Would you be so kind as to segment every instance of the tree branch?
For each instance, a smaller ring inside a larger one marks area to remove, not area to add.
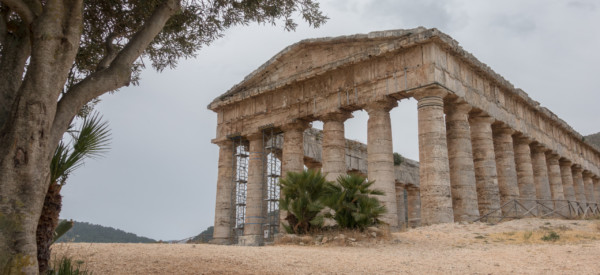
[[[19,89],[23,80],[23,74],[25,69],[25,65],[30,54],[31,50],[29,31],[25,24],[21,24],[21,28],[13,34],[7,35],[3,44],[2,51],[0,55],[0,129],[2,129],[15,100]]]
[[[129,85],[133,63],[145,50],[162,29],[170,17],[181,10],[181,5],[180,0],[167,0],[165,3],[157,8],[146,22],[117,55],[108,68],[93,73],[69,89],[59,101],[55,117],[53,124],[50,139],[51,145],[57,144],[73,119],[83,105],[91,100],[107,92],[115,90],[121,87]]]
[[[116,47],[113,43],[114,39],[118,36],[116,33],[112,32],[107,37],[105,43],[105,48],[106,52],[105,56],[101,59],[97,67],[96,71],[99,71],[108,68],[111,63],[115,58],[118,53]]]
[[[35,15],[28,5],[24,1],[18,0],[0,0],[0,2],[5,4],[7,6],[12,10],[17,13],[26,24],[29,25],[33,22]]]

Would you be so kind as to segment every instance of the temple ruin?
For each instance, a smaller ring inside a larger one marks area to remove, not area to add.
[[[598,214],[600,199],[600,151],[583,140],[582,136],[563,121],[460,47],[452,38],[436,29],[422,28],[375,32],[367,34],[304,40],[286,48],[210,104],[208,108],[217,113],[218,123],[214,143],[220,146],[214,233],[215,242],[225,244],[259,245],[272,239],[280,224],[278,179],[288,171],[299,172],[306,168],[321,169],[329,181],[349,172],[360,173],[375,181],[374,187],[386,193],[380,199],[389,211],[381,219],[393,229],[408,226],[525,216],[555,216],[570,217]],[[404,165],[394,166],[390,112],[402,99],[416,98],[418,111],[419,163],[407,160]],[[357,109],[368,112],[368,141],[366,145],[345,139],[344,123]],[[310,128],[311,121],[323,121],[323,132]]]

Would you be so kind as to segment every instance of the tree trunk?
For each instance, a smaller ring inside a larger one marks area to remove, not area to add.
[[[39,274],[45,274],[49,267],[49,262],[51,254],[50,246],[52,243],[54,237],[54,233],[57,227],[62,204],[62,197],[60,194],[61,186],[56,182],[52,182],[50,185],[47,193],[45,199],[38,225],[36,234],[37,242],[37,255],[39,270]]]

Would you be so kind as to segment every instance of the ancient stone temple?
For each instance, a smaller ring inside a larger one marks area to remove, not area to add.
[[[563,121],[460,47],[451,37],[435,29],[417,29],[374,32],[369,34],[305,40],[289,46],[214,101],[207,107],[217,113],[218,123],[214,143],[220,147],[214,234],[215,242],[258,245],[273,238],[280,224],[278,179],[288,171],[301,171],[306,168],[320,169],[330,180],[351,171],[361,173],[376,182],[375,187],[386,192],[380,199],[389,211],[381,218],[392,228],[450,222],[475,220],[482,217],[514,215],[583,215],[597,211],[600,198],[600,152],[583,140],[581,135]],[[418,111],[419,161],[394,167],[390,111],[406,98],[416,98]],[[368,112],[368,141],[366,145],[345,140],[344,123],[357,109]],[[323,121],[323,132],[310,128],[310,121]]]

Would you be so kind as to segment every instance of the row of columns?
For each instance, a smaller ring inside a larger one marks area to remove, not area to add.
[[[600,187],[599,178],[567,160],[549,151],[541,145],[503,125],[481,111],[475,112],[468,104],[456,99],[445,99],[447,92],[437,89],[419,91],[413,96],[417,99],[420,172],[420,191],[408,190],[408,196],[413,198],[407,209],[410,216],[420,212],[420,221],[423,225],[457,221],[470,221],[499,208],[502,204],[515,198],[569,200],[600,202]],[[368,114],[368,178],[375,181],[374,187],[386,193],[380,200],[388,211],[381,219],[393,228],[398,227],[405,213],[400,213],[394,174],[391,123],[389,111],[398,105],[394,98],[371,103],[364,108]],[[344,122],[353,115],[345,111],[337,111],[318,117],[323,123],[322,170],[327,180],[334,181],[346,172]],[[231,205],[231,193],[234,188],[232,159],[233,149],[230,141],[224,141],[219,144],[219,178],[217,184],[217,199],[215,217],[215,243],[229,238],[232,226],[230,218],[235,210]],[[248,174],[246,216],[244,235],[260,237],[264,218],[262,214],[262,138],[248,136],[250,157]],[[305,121],[295,121],[282,127],[284,138],[282,157],[282,174],[302,171],[304,166],[303,131],[310,125]],[[415,192],[420,199],[414,200]],[[281,221],[286,213],[281,213]]]

